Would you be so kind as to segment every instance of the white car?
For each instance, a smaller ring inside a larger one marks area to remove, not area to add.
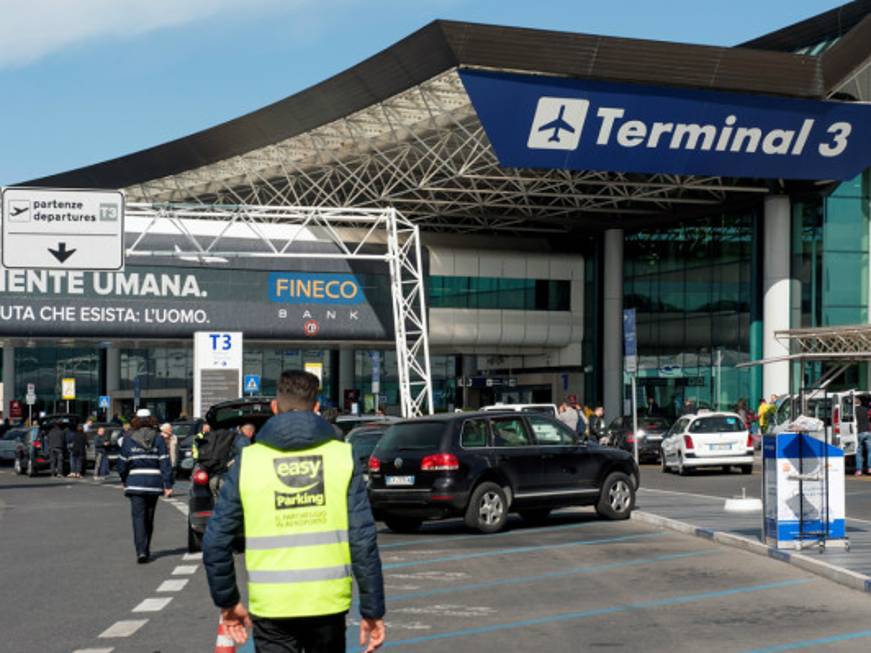
[[[729,467],[739,467],[744,474],[752,473],[754,457],[753,441],[740,416],[730,412],[706,412],[683,416],[675,422],[661,444],[661,466],[663,473],[675,469],[679,475],[684,475],[693,469],[705,467],[720,467],[728,470]]]

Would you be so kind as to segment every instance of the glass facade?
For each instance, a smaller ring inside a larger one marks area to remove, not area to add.
[[[753,403],[757,398],[748,398],[749,370],[734,367],[749,358],[752,255],[756,210],[745,213],[713,216],[706,219],[663,229],[626,233],[624,247],[624,307],[637,309],[640,403],[652,395],[665,413],[674,415],[688,398],[700,406],[732,407],[742,397]]]
[[[15,349],[15,379],[14,398],[24,399],[28,384],[34,384],[37,397],[34,412],[66,412],[67,404],[61,397],[61,379],[66,378],[76,378],[76,400],[68,402],[71,412],[86,413],[89,406],[95,406],[100,392],[100,351],[95,347],[21,347]]]
[[[261,395],[272,396],[276,394],[278,381],[282,372],[289,369],[305,369],[306,363],[320,366],[322,376],[321,397],[325,407],[331,404],[335,380],[332,373],[332,362],[333,354],[330,350],[308,349],[286,349],[278,347],[271,347],[252,345],[244,348],[243,374],[253,374],[261,376]]]
[[[431,276],[428,281],[429,307],[436,308],[502,309],[541,311],[571,311],[571,282],[567,280],[546,280],[478,277],[446,276]]]
[[[443,356],[433,355],[430,362],[433,385],[433,399],[435,412],[444,412],[453,409],[457,393],[456,381],[460,373],[456,356],[451,355]],[[399,396],[398,373],[395,350],[378,350],[380,354],[380,391],[379,406],[398,406],[400,402]],[[356,350],[354,354],[355,388],[361,392],[361,411],[371,413],[374,409],[374,397],[372,390],[373,350]]]

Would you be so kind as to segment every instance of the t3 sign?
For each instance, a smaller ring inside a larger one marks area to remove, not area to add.
[[[717,175],[722,176],[797,179],[850,179],[871,165],[871,106],[841,102],[804,100],[708,91],[623,84],[573,79],[464,70],[459,74],[502,166],[626,172]]]

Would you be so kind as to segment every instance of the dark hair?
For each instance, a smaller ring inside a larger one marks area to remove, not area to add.
[[[155,417],[150,416],[148,417],[134,417],[130,424],[132,430],[137,430],[143,428],[147,428],[158,429],[158,423]]]
[[[282,373],[278,384],[276,400],[280,412],[288,412],[294,410],[308,411],[313,409],[320,386],[319,378],[313,374],[298,370],[287,370]]]

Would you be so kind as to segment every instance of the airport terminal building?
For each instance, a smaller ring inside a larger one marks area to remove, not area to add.
[[[871,0],[860,0],[731,48],[437,21],[333,78],[236,120],[127,156],[20,185],[62,188],[122,189],[130,205],[210,207],[243,214],[246,206],[394,208],[422,230],[435,409],[503,402],[557,401],[571,393],[588,403],[604,402],[608,416],[621,414],[630,384],[623,360],[623,310],[636,309],[639,389],[669,413],[688,399],[722,407],[797,387],[802,373],[788,362],[740,368],[738,364],[788,353],[775,334],[785,329],[869,323],[871,135]],[[272,393],[282,368],[320,365],[324,400],[343,406],[353,396],[370,409],[376,379],[380,404],[393,411],[398,404],[389,279],[383,266],[366,261],[238,259],[192,255],[180,246],[178,256],[128,258],[123,272],[1,270],[0,325],[5,413],[35,384],[38,411],[61,408],[60,378],[77,378],[76,412],[94,412],[100,395],[112,397],[111,413],[128,413],[140,402],[168,419],[191,410],[194,331],[231,328],[245,333],[244,373],[262,375],[264,394]],[[211,215],[155,236],[167,245],[229,237],[244,252],[248,236]],[[131,246],[146,228],[140,218],[125,225]],[[856,368],[845,382],[868,385],[867,370]],[[319,251],[317,228],[306,235],[311,251]],[[342,236],[351,242],[361,234],[350,229]]]

